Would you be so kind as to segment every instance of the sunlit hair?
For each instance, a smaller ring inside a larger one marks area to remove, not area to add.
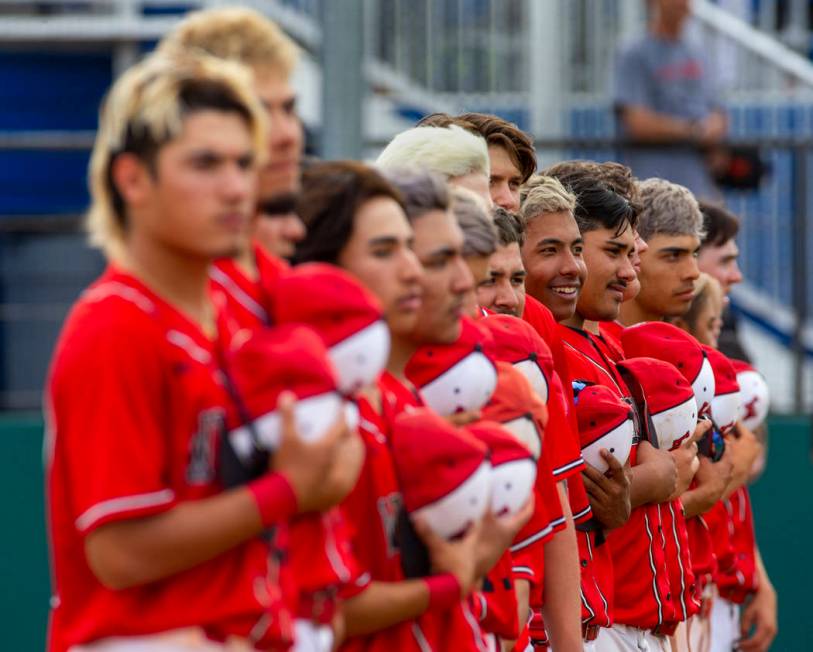
[[[241,62],[259,73],[274,72],[286,78],[290,76],[299,58],[299,49],[278,25],[257,11],[243,7],[225,7],[192,12],[161,40],[159,50],[173,53],[179,51],[199,50],[216,57]]]
[[[443,113],[434,113],[423,118],[416,126],[425,126],[446,127],[454,124],[482,136],[489,146],[497,146],[503,148],[519,172],[523,183],[535,172],[537,163],[535,149],[531,138],[514,124],[494,115],[470,112],[454,116]]]
[[[103,102],[89,169],[91,204],[87,216],[87,223],[91,244],[102,249],[110,260],[120,259],[128,228],[126,204],[113,183],[112,168],[117,156],[126,153],[136,156],[154,173],[157,156],[161,148],[181,135],[186,117],[196,112],[212,110],[238,114],[245,122],[250,132],[255,160],[261,163],[266,151],[266,132],[265,113],[252,91],[250,72],[242,65],[207,56],[153,54],[128,70],[115,82]]]
[[[695,236],[702,241],[704,235],[703,220],[696,198],[686,187],[658,178],[651,178],[638,182],[641,210],[638,217],[637,230],[641,237],[647,241],[657,235],[680,236]]]
[[[468,189],[454,186],[451,190],[452,200],[452,212],[464,235],[463,256],[489,256],[495,252],[498,244],[498,236],[496,228],[489,214],[489,209],[481,197]]]
[[[576,198],[556,178],[534,174],[523,187],[521,193],[521,201],[520,216],[526,224],[541,215],[562,212],[567,212],[573,215],[576,207]]]
[[[394,137],[378,157],[376,164],[383,169],[419,167],[444,176],[447,180],[473,173],[483,173],[487,178],[490,174],[490,166],[486,141],[481,137],[456,125],[445,127],[416,127],[403,132]]]

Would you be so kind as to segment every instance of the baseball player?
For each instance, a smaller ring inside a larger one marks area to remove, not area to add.
[[[528,274],[526,312],[535,305],[531,300],[532,295],[542,298],[557,318],[564,319],[571,317],[580,284],[581,266],[581,237],[572,216],[574,199],[557,181],[552,180],[541,187],[532,185],[525,195],[523,211],[528,227],[527,238],[522,252]],[[589,540],[593,535],[587,532],[580,532],[581,543],[583,610],[584,638],[595,640],[600,623],[609,624],[609,601],[607,587],[612,585],[608,578],[610,565],[607,560],[596,562],[594,558],[595,546]],[[554,335],[549,338],[558,343],[561,358],[557,361],[554,349],[554,359],[558,369],[572,375],[573,371],[562,347],[562,336],[556,330]],[[625,477],[619,465],[620,501],[622,508]],[[596,592],[596,573],[598,573],[600,589]],[[599,554],[604,557],[606,549],[599,547]],[[586,499],[586,514],[590,514],[589,504]],[[590,595],[596,596],[592,603],[588,599]],[[568,231],[567,226],[572,226],[574,233]],[[571,491],[571,501],[577,492]],[[627,516],[622,511],[621,521]]]
[[[420,649],[423,644],[441,650],[439,622],[455,623],[461,649],[478,649],[478,638],[465,621],[462,598],[469,594],[474,579],[471,573],[489,568],[511,541],[513,532],[490,532],[488,545],[478,545],[476,554],[469,539],[453,542],[431,539],[427,542],[436,569],[451,571],[426,579],[406,579],[401,568],[401,551],[391,535],[401,507],[400,490],[392,469],[387,437],[396,415],[423,402],[403,375],[406,362],[422,338],[451,342],[459,335],[462,298],[471,288],[470,274],[461,256],[462,236],[448,210],[448,195],[444,184],[427,174],[411,180],[425,185],[405,202],[412,224],[406,220],[386,181],[362,164],[334,163],[317,165],[305,175],[303,205],[310,209],[302,214],[309,234],[297,248],[296,260],[318,260],[337,263],[356,276],[381,299],[393,343],[387,369],[377,383],[377,391],[359,401],[360,425],[367,447],[367,459],[358,485],[344,505],[350,523],[377,523],[375,536],[359,531],[354,539],[357,555],[372,579],[354,595],[346,595],[343,610],[348,634],[347,649]],[[423,265],[417,266],[409,242],[415,233],[415,252]],[[428,298],[432,309],[423,312]],[[415,196],[428,204],[415,203]]]
[[[694,254],[697,248],[702,227],[702,218],[692,195],[685,189],[662,180],[652,179],[639,184],[640,196],[643,208],[639,222],[639,231],[650,247],[641,256],[641,293],[622,306],[622,322],[629,324],[678,316],[686,312],[693,298],[694,284],[699,275]],[[687,520],[692,567],[698,592],[702,594],[701,613],[689,621],[689,636],[692,637],[703,630],[703,619],[710,603],[707,585],[715,567],[713,540],[706,523],[696,518]],[[701,459],[695,484],[681,497],[686,517],[696,516],[707,511],[719,496],[717,492],[730,474],[730,458],[725,458],[715,465],[708,459]],[[669,360],[676,364],[695,366],[685,356]]]
[[[260,173],[260,180],[251,228],[252,240],[236,257],[220,259],[211,271],[213,282],[237,322],[231,326],[239,328],[252,323],[267,324],[267,289],[287,266],[285,259],[291,257],[296,243],[304,237],[304,226],[294,209],[300,185],[300,168],[303,139],[302,123],[296,113],[296,95],[289,80],[298,59],[298,49],[277,25],[255,10],[239,7],[228,7],[192,12],[161,40],[158,50],[166,52],[202,51],[217,57],[242,63],[251,69],[254,91],[262,102],[269,125],[266,161]]]
[[[737,263],[738,250],[736,241],[739,225],[737,218],[721,206],[701,201],[700,208],[704,218],[704,235],[698,258],[699,268],[717,280],[727,296],[733,285],[741,282],[742,276]],[[758,589],[744,611],[740,631],[745,638],[742,642],[743,649],[758,650],[767,650],[776,634],[777,621],[776,608],[776,593],[757,552],[756,557],[756,566],[759,577]],[[720,335],[720,349],[731,358],[747,359],[736,336],[736,323],[731,317],[730,310],[724,310],[722,328]],[[755,429],[743,419],[743,424],[749,430],[753,430],[762,443],[766,443],[766,435],[764,426]],[[749,444],[750,438],[741,436],[737,443]],[[764,464],[765,449],[758,460],[757,467]],[[752,633],[747,635],[752,622],[755,626]]]
[[[522,262],[520,249],[524,241],[524,228],[518,215],[508,212],[501,208],[495,208],[493,213],[499,239],[495,253],[489,259],[487,278],[476,287],[478,303],[482,308],[494,313],[511,315],[521,318],[525,305],[525,291],[524,282],[526,274]]]
[[[520,207],[520,188],[535,171],[537,163],[532,139],[515,125],[497,116],[472,112],[453,116],[443,113],[432,114],[422,119],[417,126],[447,127],[455,125],[481,136],[487,142],[490,167],[489,184],[489,194],[494,204],[508,211],[518,211]]]
[[[628,203],[595,179],[585,175],[571,186],[577,194],[578,206],[576,213],[578,225],[585,240],[585,261],[589,267],[586,284],[582,286],[573,318],[560,327],[569,358],[568,362],[573,379],[605,385],[622,397],[628,397],[630,392],[603,346],[581,327],[585,318],[615,317],[622,297],[621,288],[635,275],[629,257],[633,249],[632,222],[634,214]],[[663,546],[663,524],[657,502],[668,496],[656,494],[664,487],[655,487],[655,493],[640,493],[642,475],[648,466],[638,464],[637,454],[648,451],[640,444],[633,453],[634,472],[632,490],[633,509],[629,522],[608,534],[608,546],[612,557],[613,597],[612,613],[614,621],[613,631],[598,633],[599,645],[625,645],[627,640],[649,640],[649,645],[664,645],[663,633],[656,630],[673,618],[671,591],[665,569],[666,561]],[[606,482],[601,474],[591,474],[588,488],[601,495],[593,482]],[[635,560],[650,559],[649,570],[638,568]],[[605,511],[602,520],[610,520],[612,514]]]
[[[253,207],[255,172],[265,146],[264,119],[245,72],[237,65],[207,58],[150,56],[117,80],[104,104],[90,168],[92,204],[88,218],[93,241],[104,249],[110,266],[81,297],[68,317],[55,352],[48,383],[47,492],[54,581],[49,640],[50,650],[191,649],[218,650],[227,639],[255,649],[286,649],[291,639],[290,618],[281,600],[276,565],[262,532],[301,511],[322,510],[347,491],[331,482],[334,450],[348,433],[342,417],[331,425],[323,441],[308,445],[296,435],[290,395],[280,399],[284,428],[273,468],[245,485],[222,491],[216,459],[232,400],[219,369],[218,316],[207,289],[210,263],[241,249]]]

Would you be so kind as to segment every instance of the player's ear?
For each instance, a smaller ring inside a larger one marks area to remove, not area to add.
[[[111,166],[111,177],[114,185],[125,204],[137,206],[145,200],[152,182],[152,176],[146,163],[133,154],[127,152],[117,155]]]

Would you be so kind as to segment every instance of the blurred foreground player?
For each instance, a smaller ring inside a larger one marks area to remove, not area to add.
[[[209,271],[212,261],[242,248],[254,202],[256,170],[265,150],[264,118],[242,67],[214,59],[153,56],[128,71],[114,86],[105,102],[90,167],[92,204],[88,220],[93,242],[104,249],[110,266],[82,296],[67,319],[53,359],[47,393],[46,488],[54,579],[49,650],[222,650],[228,644],[250,649],[287,649],[291,641],[290,618],[281,603],[278,570],[263,531],[286,521],[299,511],[322,510],[342,495],[324,479],[330,476],[335,446],[348,434],[343,419],[333,424],[321,443],[302,443],[294,429],[291,396],[280,400],[285,429],[271,469],[245,486],[223,491],[217,461],[227,413],[234,409],[219,366],[218,316],[209,296]]]
[[[303,142],[303,128],[296,111],[296,95],[290,80],[299,55],[297,47],[276,24],[255,10],[241,7],[224,7],[191,13],[160,42],[159,50],[170,53],[203,52],[219,58],[241,63],[251,69],[254,92],[265,110],[268,125],[265,163],[259,171],[259,183],[251,224],[252,240],[232,259],[222,259],[212,271],[213,280],[220,285],[241,326],[267,323],[265,288],[271,284],[293,254],[295,246],[305,235],[304,226],[294,209],[300,186],[300,170]]]

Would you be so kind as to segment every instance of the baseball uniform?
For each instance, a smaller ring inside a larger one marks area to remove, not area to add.
[[[396,416],[402,412],[422,406],[423,402],[416,390],[385,371],[377,382],[381,403],[379,408],[363,397],[359,399],[359,430],[365,444],[366,457],[357,485],[342,505],[350,527],[353,550],[359,565],[361,582],[357,585],[345,587],[343,594],[346,598],[361,593],[370,581],[397,582],[405,579],[395,535],[397,519],[403,503],[389,444],[389,433]],[[452,649],[481,651],[486,649],[482,631],[467,602],[455,601],[446,607],[427,612],[416,619],[405,621],[371,634],[347,639],[340,650],[349,651],[363,650],[371,652],[397,650],[421,652]]]
[[[737,489],[724,503],[728,518],[730,536],[735,555],[735,559],[731,572],[723,572],[718,575],[716,582],[721,596],[726,599],[741,605],[749,595],[754,593],[758,587],[758,579],[756,568],[755,550],[756,546],[753,518],[749,493],[747,487],[743,486]]]
[[[612,584],[612,590],[607,592],[612,596],[611,609],[612,622],[644,630],[652,630],[675,618],[665,556],[665,536],[659,505],[646,504],[633,509],[626,524],[607,533],[607,549],[611,560],[611,565],[598,565],[599,572],[604,571],[603,580]],[[598,339],[584,331],[560,325],[559,330],[568,358],[568,364],[573,381],[585,381],[606,386],[625,399],[629,397],[629,391],[614,364]],[[637,452],[634,446],[630,454],[630,462],[634,467]]]
[[[264,252],[259,246],[254,246],[254,257],[258,275],[256,280],[248,277],[234,259],[221,259],[214,264],[210,271],[210,277],[215,294],[221,294],[225,310],[230,320],[227,326],[232,331],[252,325],[266,325],[270,322],[269,315],[269,297],[276,280],[288,267],[286,262]]]
[[[288,528],[289,553],[281,571],[285,578],[285,598],[298,622],[297,630],[303,635],[309,631],[306,621],[310,621],[318,629],[318,639],[332,638],[330,627],[338,606],[337,597],[343,584],[359,582],[358,569],[349,543],[347,527],[339,507],[334,507],[322,513],[301,515],[291,521]],[[286,320],[274,319],[274,294],[278,281],[289,269],[284,262],[263,252],[261,248],[255,246],[254,253],[259,275],[255,281],[249,278],[232,259],[218,261],[210,273],[213,297],[223,308],[226,338],[231,340],[237,332],[265,328],[273,321],[281,322]],[[229,369],[232,382],[261,391],[254,386],[259,379],[250,377],[238,378],[235,369]],[[335,311],[341,315],[341,304]],[[243,400],[248,399],[243,390]]]
[[[55,352],[47,390],[48,416],[46,455],[48,511],[54,578],[49,649],[58,652],[79,644],[115,636],[138,636],[198,625],[214,640],[235,636],[251,638],[260,649],[286,649],[292,637],[290,617],[282,603],[275,554],[269,554],[269,544],[258,536],[190,569],[148,584],[117,591],[106,588],[89,568],[84,548],[87,535],[106,523],[161,514],[184,502],[212,497],[221,491],[215,457],[231,402],[223,386],[215,345],[195,324],[134,277],[111,266],[81,297],[68,316]],[[297,509],[291,487],[280,477],[279,523],[284,523]]]

